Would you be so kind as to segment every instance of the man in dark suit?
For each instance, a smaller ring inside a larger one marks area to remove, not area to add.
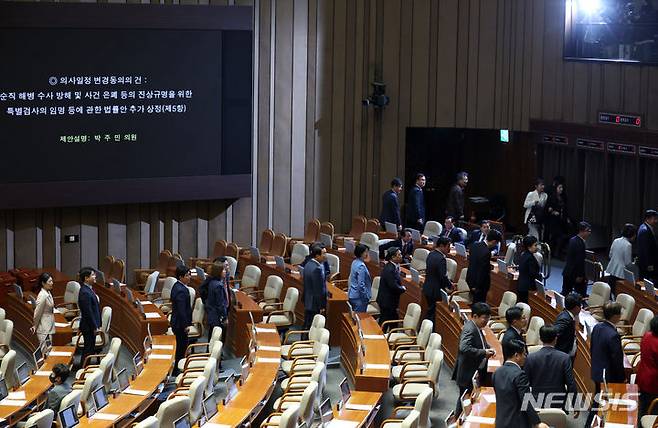
[[[638,265],[640,272],[640,277],[652,280],[655,284],[658,279],[658,244],[656,240],[656,226],[658,223],[658,212],[654,210],[647,210],[645,213],[645,219],[643,224],[639,227],[637,237],[638,261]]]
[[[466,241],[465,239],[464,245],[470,250],[473,244],[485,241],[488,233],[492,230],[489,220],[483,220],[480,224],[480,228],[474,230],[468,235]],[[497,255],[500,250],[500,241],[496,246],[491,249],[491,255]]]
[[[554,324],[557,334],[556,349],[569,355],[573,362],[576,352],[576,324],[578,316],[581,310],[582,302],[581,296],[576,293],[571,293],[565,297],[565,308],[558,316]]]
[[[591,377],[595,387],[595,394],[599,394],[601,390],[600,385],[604,380],[604,371],[606,383],[626,383],[626,375],[624,369],[624,354],[622,349],[621,338],[616,327],[621,318],[621,312],[622,308],[620,304],[616,302],[609,302],[604,305],[603,310],[604,321],[596,324],[592,330],[590,341],[591,367]],[[591,420],[596,413],[598,409],[594,406],[590,412],[586,426],[590,426]]]
[[[488,233],[484,242],[476,242],[471,248],[469,256],[469,264],[467,274],[466,281],[473,295],[473,302],[485,302],[490,285],[490,275],[491,267],[490,263],[491,257],[491,249],[495,247],[502,239],[500,232],[491,229]]]
[[[455,226],[454,221],[454,217],[449,216],[444,219],[444,226],[441,232],[440,236],[444,236],[450,239],[452,243],[459,243],[463,242],[463,238],[457,227]]]
[[[477,370],[480,375],[480,379],[484,379],[487,371],[487,360],[495,355],[495,351],[489,347],[484,338],[484,334],[481,330],[486,326],[490,319],[491,315],[491,310],[488,304],[480,302],[475,302],[471,308],[471,319],[464,324],[460,336],[457,359],[452,378],[457,384],[459,388],[459,393],[456,406],[455,415],[461,415],[462,406],[460,398],[464,392],[472,390],[472,378]]]
[[[407,289],[401,283],[399,265],[402,260],[402,255],[400,249],[396,247],[391,247],[386,252],[385,257],[386,263],[381,272],[379,289],[377,297],[377,302],[380,309],[380,314],[379,321],[380,325],[386,321],[399,319],[398,309],[400,297]]]
[[[326,249],[318,243],[311,244],[309,256],[311,257],[304,267],[303,277],[304,291],[303,290],[305,311],[303,330],[309,330],[314,316],[326,308],[327,300],[326,274],[323,265],[326,258]]]
[[[80,318],[79,329],[82,334],[84,342],[80,364],[82,365],[86,357],[95,353],[95,344],[96,332],[100,330],[102,323],[98,296],[97,296],[92,287],[96,282],[96,277],[94,269],[89,267],[83,267],[79,273],[79,278],[81,285],[78,297],[78,307],[80,311]]]
[[[530,391],[530,386],[528,378],[522,368],[526,357],[525,346],[523,342],[513,340],[503,344],[503,352],[509,356],[503,365],[493,373],[493,382],[496,398],[496,411],[495,426],[501,428],[549,428],[546,424],[542,423],[536,411],[526,398]]]
[[[578,233],[570,239],[567,251],[566,263],[562,273],[563,277],[562,294],[566,295],[570,293],[574,290],[582,296],[586,298],[587,284],[587,280],[585,274],[586,246],[586,240],[591,234],[591,225],[586,222],[580,222],[578,226]]]
[[[190,269],[182,263],[176,266],[175,276],[177,280],[172,288],[170,298],[172,305],[170,325],[176,338],[176,360],[175,371],[178,370],[178,361],[184,357],[188,344],[188,330],[192,323],[192,310],[189,291],[187,287],[190,281],[191,277]]]
[[[567,354],[554,348],[557,341],[557,331],[554,326],[546,325],[541,327],[539,332],[543,347],[534,353],[530,353],[526,359],[524,366],[533,394],[545,408],[565,408],[567,397],[565,394],[575,394],[577,391],[573,373],[572,361]]]
[[[458,172],[456,179],[456,183],[451,187],[446,205],[446,215],[451,216],[459,220],[464,220],[464,190],[468,182],[468,174],[465,172]]]
[[[382,208],[379,220],[382,228],[385,228],[385,222],[394,223],[399,231],[402,227],[402,223],[400,213],[399,195],[403,187],[402,181],[398,178],[394,178],[391,182],[391,189],[385,192],[382,197]]]
[[[503,336],[501,343],[503,344],[508,341],[515,340],[522,341],[525,345],[525,340],[523,336],[523,333],[527,325],[527,318],[523,313],[523,309],[516,306],[514,306],[507,309],[505,316],[508,326],[508,327]],[[505,360],[508,356],[504,355]]]
[[[384,257],[388,249],[395,247],[400,250],[402,255],[402,259],[404,263],[409,263],[412,257],[414,250],[414,246],[411,231],[408,229],[402,229],[399,234],[398,239],[388,242],[379,246],[380,258]]]
[[[435,323],[436,302],[441,299],[441,290],[449,291],[453,286],[447,275],[447,267],[446,256],[450,251],[450,240],[445,237],[434,237],[434,250],[427,256],[426,263],[425,281],[422,287],[423,294],[427,302],[428,308],[425,318]]]
[[[416,229],[422,232],[425,221],[425,207],[423,191],[426,181],[425,175],[422,173],[417,173],[416,176],[415,184],[409,191],[406,208],[406,222],[408,227]]]

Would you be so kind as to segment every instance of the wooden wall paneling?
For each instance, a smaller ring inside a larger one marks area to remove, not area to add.
[[[108,251],[109,250],[108,235],[108,224],[109,224],[107,212],[108,206],[98,206],[97,209],[98,238],[98,257],[99,261],[108,255],[110,255]]]
[[[164,249],[164,223],[160,208],[160,204],[148,204],[149,239],[149,262],[147,267],[153,267],[157,266],[159,253]]]
[[[56,249],[59,248],[60,242],[55,238],[56,233],[55,230],[57,226],[55,209],[50,209],[43,209],[42,220],[43,237],[42,241],[43,267],[57,267],[57,253]]]
[[[456,111],[457,93],[456,88],[458,64],[458,41],[455,36],[458,32],[458,13],[460,1],[456,0],[445,0],[438,3],[438,26],[436,52],[437,57],[436,90],[435,96],[436,108],[436,116],[435,127],[450,127],[456,125]]]
[[[590,75],[589,94],[588,98],[589,102],[588,123],[597,123],[598,119],[598,111],[603,109],[602,95],[603,91],[602,82],[602,75],[603,65],[599,63],[588,64],[590,71]]]
[[[621,97],[622,75],[621,64],[613,64],[605,63],[603,66],[603,77],[602,81],[603,87],[603,104],[601,108],[615,112],[621,110]]]
[[[292,119],[292,75],[293,53],[292,47],[293,21],[293,0],[279,0],[274,3],[276,19],[275,37],[273,44],[275,51],[275,61],[274,70],[275,76],[274,99],[274,123],[270,125],[274,127],[273,166],[273,173],[272,178],[275,197],[272,198],[272,208],[275,213],[272,220],[272,227],[276,232],[290,233],[291,203],[291,145],[292,137],[291,133]]]
[[[61,247],[61,270],[66,274],[75,276],[81,267],[81,258],[80,256],[81,246],[80,242],[74,243],[68,243],[62,242]],[[61,222],[61,235],[60,239],[63,239],[65,235],[80,235],[81,227],[80,208],[63,208]]]
[[[257,230],[263,230],[271,226],[270,221],[270,185],[269,181],[270,149],[271,140],[270,105],[273,101],[270,97],[271,90],[273,90],[271,70],[272,66],[271,59],[273,46],[271,37],[271,23],[272,19],[271,12],[273,6],[271,0],[260,0],[256,3],[258,19],[258,30],[260,38],[257,48],[258,58],[258,67],[257,74],[259,87],[256,102],[258,106],[257,139],[255,146],[257,160],[253,167],[253,172],[256,176],[257,185],[253,196],[256,200]],[[213,211],[211,202],[211,212]]]
[[[36,268],[43,268],[43,235],[44,231],[43,226],[43,219],[44,215],[43,210],[38,210],[34,213],[36,214],[35,219],[36,245]]]
[[[126,261],[127,253],[127,207],[124,205],[107,206],[107,219],[108,223],[107,227],[108,239],[108,254],[113,256],[117,259],[121,259]]]
[[[350,126],[346,126],[346,134],[350,135],[349,144],[352,156],[346,159],[353,172],[350,188],[349,210],[347,214],[351,217],[351,213],[365,212],[365,204],[367,197],[364,191],[367,175],[363,152],[363,147],[366,143],[362,131],[368,124],[363,120],[367,113],[367,108],[361,105],[361,100],[365,98],[368,91],[368,84],[367,80],[368,72],[368,48],[367,44],[369,31],[368,23],[369,9],[367,2],[352,2],[350,6],[354,15],[353,28],[354,50],[352,54],[353,67],[352,65],[353,74],[348,93],[352,112],[352,120]]]
[[[573,122],[574,114],[574,104],[575,100],[574,95],[575,90],[574,86],[575,82],[575,62],[563,62],[563,75],[562,84],[563,88],[562,90],[563,94],[562,101],[562,120],[569,122]]]
[[[252,197],[237,199],[230,207],[230,223],[226,225],[233,231],[229,239],[235,242],[240,246],[247,246],[253,244],[255,238],[252,234],[251,225],[251,211]]]
[[[497,30],[498,20],[497,11],[499,7],[498,0],[479,0],[479,13],[480,31],[478,37],[477,86],[478,93],[477,98],[475,126],[478,128],[485,128],[490,129],[495,127],[494,122],[495,89],[497,66],[497,49],[498,45],[497,40]],[[530,41],[530,36],[525,38]]]
[[[412,4],[412,22],[411,31],[412,35],[411,52],[411,61],[409,62],[411,66],[410,91],[410,106],[408,127],[430,126],[428,107],[430,89],[430,75],[429,71],[431,55],[432,51],[430,47],[435,40],[432,40],[432,28],[437,21],[431,22],[431,11],[430,0],[415,0]]]
[[[573,120],[576,122],[586,122],[588,117],[587,111],[588,105],[588,100],[587,96],[588,92],[589,78],[590,70],[586,63],[579,62],[574,62],[573,81]]]
[[[354,133],[355,95],[356,77],[355,66],[358,59],[355,55],[356,45],[360,42],[356,37],[356,14],[357,2],[349,1],[345,3],[344,28],[345,41],[344,58],[344,79],[343,120],[343,128],[341,134],[341,143],[343,147],[342,159],[344,176],[341,181],[341,223],[349,226],[352,215],[356,211],[352,204],[352,195],[354,191],[355,177],[358,173],[358,169],[350,168],[350,164],[354,159]]]
[[[512,5],[514,0],[503,0],[502,8],[503,20],[503,49],[502,54],[503,67],[502,71],[501,116],[500,128],[512,128],[513,107],[512,84],[513,69],[512,65],[513,57],[513,43],[514,39],[513,34],[513,24],[514,18]]]
[[[197,250],[198,224],[197,225],[198,217],[196,202],[184,202],[180,204],[178,238],[178,252],[182,255],[184,260],[186,260],[190,257],[199,257]]]
[[[226,212],[225,201],[219,200],[209,201],[208,216],[208,243],[209,253],[213,250],[215,241],[223,239],[227,241],[226,222]]]
[[[414,27],[413,18],[413,8],[405,7],[406,3],[402,2],[400,6],[400,43],[399,66],[399,105],[397,123],[397,137],[394,147],[381,147],[382,159],[393,156],[393,159],[387,159],[383,164],[393,165],[390,169],[381,169],[379,176],[379,188],[375,187],[375,191],[380,194],[389,187],[391,176],[404,176],[406,128],[411,121],[411,84],[413,55],[413,33],[409,30]],[[380,206],[380,202],[374,205],[375,210]]]
[[[637,112],[641,110],[641,89],[642,67],[623,67],[623,80],[622,107],[621,111],[626,112]]]
[[[126,271],[126,283],[131,285],[134,281],[133,273],[134,269],[141,268],[141,261],[142,239],[141,228],[140,205],[129,205],[126,210],[126,236],[127,234],[125,267]]]
[[[176,203],[171,202],[162,203],[164,232],[163,236],[164,240],[164,249],[167,249],[174,253],[178,251],[178,236],[176,215],[178,211]]]
[[[559,20],[560,13],[555,6],[557,2],[547,1],[545,5],[543,65],[542,84],[542,106],[541,117],[550,120],[556,119],[555,112],[556,92],[560,89],[556,85],[556,76],[558,65],[558,55],[559,45],[564,38],[559,33],[563,27],[563,22]]]
[[[471,128],[476,128],[476,124],[478,97],[478,74],[479,70],[478,65],[480,51],[479,46],[481,27],[480,14],[480,0],[469,0],[468,31],[468,49],[466,52],[467,57],[466,90],[465,96],[466,100],[466,119],[465,126]]]
[[[197,234],[195,238],[196,244],[196,251],[197,257],[208,257],[212,251],[212,247],[209,246],[208,233],[209,205],[209,201],[197,201],[196,205],[197,207],[197,217],[196,221],[197,229]]]
[[[553,117],[557,120],[566,120],[563,110],[563,97],[571,95],[564,92],[564,76],[566,63],[563,59],[563,40],[565,16],[565,7],[554,7],[556,15],[556,20],[559,25],[556,26],[552,34],[555,38],[555,48],[552,60],[556,65],[555,70],[555,91],[554,112]]]
[[[513,62],[512,75],[511,79],[512,97],[511,102],[513,107],[512,111],[511,126],[512,129],[521,129],[523,103],[522,102],[524,95],[523,77],[525,57],[523,49],[526,37],[524,25],[525,9],[530,2],[519,0],[513,0],[513,23],[512,34],[513,40],[511,57]]]
[[[457,72],[456,77],[455,110],[455,126],[459,128],[467,127],[468,82],[468,66],[470,47],[469,45],[471,28],[469,28],[471,8],[470,0],[468,1],[459,1],[458,6],[455,10],[458,14],[454,19],[458,21],[457,34]],[[456,37],[453,34],[448,37]]]
[[[332,127],[333,79],[333,33],[334,9],[332,0],[317,0],[317,24],[316,33],[317,37],[316,94],[316,115],[317,127],[315,153],[316,157],[319,182],[314,186],[322,195],[318,195],[321,217],[331,220],[336,228],[336,233],[343,232],[341,225],[336,223],[338,216],[333,215],[330,193],[335,193],[333,186],[334,172],[332,166],[332,151],[331,147],[333,142]]]
[[[647,114],[645,120],[647,126],[651,129],[658,129],[658,73],[652,72],[654,73],[649,73],[648,83],[647,93],[648,91]]]
[[[335,220],[340,231],[347,227],[344,221],[344,216],[342,204],[343,200],[342,195],[344,189],[342,185],[344,175],[353,173],[344,167],[344,126],[345,90],[346,34],[346,26],[347,0],[333,0],[333,9],[332,60],[331,74],[326,77],[332,80],[331,131],[331,162],[330,166],[331,186],[332,191],[328,195],[330,199],[330,218]]]
[[[80,230],[80,260],[81,266],[90,266],[96,268],[99,266],[99,253],[98,216],[98,207],[86,207],[81,209],[80,216],[81,221]]]
[[[290,204],[290,233],[295,236],[303,236],[305,223],[305,205],[306,195],[305,191],[306,133],[307,71],[308,29],[308,3],[304,1],[296,1],[293,5],[293,21],[292,44],[293,57],[292,72],[292,92],[291,155],[290,186],[291,191]]]
[[[365,143],[362,149],[365,167],[364,177],[365,183],[365,205],[362,212],[371,212],[377,209],[380,203],[380,198],[375,189],[377,185],[371,177],[378,174],[382,167],[378,157],[381,144],[381,137],[377,136],[377,143],[375,139],[375,130],[381,131],[383,124],[381,120],[383,113],[379,115],[376,123],[373,109],[367,108],[362,114],[365,125],[364,129],[365,135],[362,139]],[[384,47],[384,13],[383,0],[366,0],[368,23],[368,38],[367,42],[368,56],[368,62],[367,73],[364,73],[363,81],[364,95],[370,94],[370,82],[377,81],[383,81]],[[387,86],[387,91],[390,95],[390,90]]]
[[[14,236],[14,265],[17,267],[29,267],[36,266],[37,259],[36,256],[36,219],[35,210],[31,209],[19,210],[14,212],[13,230]]]
[[[308,24],[307,55],[306,110],[306,147],[304,168],[305,186],[305,195],[304,218],[309,219],[317,215],[320,211],[320,192],[316,192],[316,187],[319,180],[319,166],[320,160],[316,153],[316,75],[318,52],[317,39],[317,15],[318,7],[317,0],[308,0]]]
[[[529,71],[532,77],[532,82],[529,95],[530,99],[530,118],[534,118],[541,117],[542,105],[543,81],[543,74],[544,70],[543,66],[545,25],[545,0],[533,0],[533,15],[532,22],[533,38],[532,36],[531,66]]]
[[[520,129],[527,130],[529,126],[530,112],[530,102],[532,95],[532,56],[534,39],[541,36],[541,34],[536,34],[533,25],[535,2],[527,2],[524,12],[523,41],[523,72],[522,81],[524,97],[521,101],[521,124]]]

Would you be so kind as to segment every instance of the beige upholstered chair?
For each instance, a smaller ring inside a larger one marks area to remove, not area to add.
[[[418,334],[415,338],[415,341],[411,343],[402,343],[395,346],[390,352],[391,359],[393,363],[400,364],[409,360],[405,358],[405,351],[414,350],[424,350],[428,343],[433,330],[433,322],[427,319],[422,321]],[[410,358],[414,359],[414,355],[419,355],[414,353],[410,354]]]
[[[52,409],[46,409],[32,414],[21,428],[51,428],[55,415]]]
[[[133,428],[159,428],[159,422],[156,416],[150,416],[133,426]]]
[[[373,277],[371,288],[371,298],[369,303],[367,307],[367,313],[372,316],[375,317],[379,316],[380,312],[379,304],[377,302],[377,298],[379,290],[380,282],[380,276]]]
[[[80,403],[81,396],[82,394],[82,390],[73,390],[63,398],[60,404],[56,418],[57,422],[59,423],[59,427],[63,426],[62,422],[59,417],[59,412],[65,409],[70,406],[74,406],[74,410],[76,413]]]
[[[66,286],[64,296],[55,296],[53,300],[57,303],[55,307],[62,313],[67,320],[71,320],[79,314],[79,310],[77,305],[78,301],[78,296],[80,288],[80,284],[76,281],[69,281]]]
[[[471,296],[471,292],[466,279],[468,268],[462,268],[459,278],[457,282],[457,289],[449,294],[449,303],[456,302],[465,302],[470,304],[472,299]]]
[[[192,324],[189,328],[189,332],[188,334],[189,338],[194,339],[205,336],[204,326],[205,308],[201,298],[196,298],[193,308],[192,315]]]
[[[372,232],[365,232],[360,235],[359,243],[363,244],[367,246],[369,250],[379,251],[379,239],[378,235]]]
[[[302,372],[306,371],[309,372],[313,370],[316,362],[322,362],[327,365],[327,361],[329,352],[329,345],[318,342],[313,343],[313,353],[309,355],[300,356],[290,360],[283,360],[281,363],[281,370],[288,376],[293,372]]]
[[[388,332],[386,336],[389,346],[393,347],[402,343],[413,343],[414,339],[417,334],[416,330],[420,321],[421,315],[421,307],[416,303],[410,303],[407,307],[406,313],[404,319],[400,320],[395,320],[385,321],[382,325],[382,330],[385,330],[389,326],[393,327]]]
[[[340,269],[340,261],[339,257],[333,254],[327,252],[326,257],[327,263],[329,264],[330,270],[330,275],[328,279],[329,281],[333,280],[339,275]]]
[[[301,243],[295,243],[292,249],[290,260],[290,265],[298,265],[302,263],[309,254],[309,248],[307,244]]]
[[[108,306],[102,307],[101,316],[101,326],[100,330],[96,332],[95,341],[95,349],[103,348],[110,341],[109,333],[112,317],[112,308]],[[73,345],[80,349],[84,348],[84,337],[79,330],[77,336],[71,341],[71,345]]]
[[[189,412],[191,398],[183,396],[178,396],[164,401],[159,407],[156,416],[159,422],[159,428],[174,428],[174,422]]]
[[[10,389],[19,386],[20,383],[17,375],[16,358],[16,351],[12,350],[9,350],[2,359],[0,363],[0,378],[5,379],[7,388]]]
[[[281,309],[276,309],[271,311],[267,311],[264,315],[265,321],[267,323],[276,325],[279,328],[287,328],[295,324],[296,318],[294,311],[299,297],[299,291],[293,287],[289,287],[286,293],[284,301],[281,305]]]
[[[397,402],[409,402],[416,399],[425,388],[429,386],[432,389],[434,397],[437,397],[439,392],[439,380],[440,372],[443,361],[443,352],[439,351],[434,351],[429,360],[426,376],[417,376],[403,370],[400,377],[400,383],[392,387],[392,391],[394,398]],[[419,364],[417,362],[412,364]]]
[[[431,428],[430,414],[433,398],[433,392],[431,388],[427,387],[416,398],[414,406],[399,406],[394,409],[392,416],[400,418],[402,412],[410,412],[407,417],[415,412],[418,414],[418,428]],[[388,419],[381,425],[391,428],[398,426],[402,426],[404,419],[398,419],[398,422],[395,422],[395,419]]]
[[[280,298],[283,287],[283,279],[276,275],[269,275],[263,290],[255,290],[254,292],[250,292],[249,295],[256,300],[261,308],[265,309],[270,304],[275,304],[280,302]]]
[[[429,250],[422,248],[416,248],[414,251],[412,261],[410,267],[419,271],[420,272],[426,270],[426,261],[429,254]]]
[[[263,428],[271,427],[274,428],[296,428],[298,425],[299,405],[295,406],[291,406],[281,414],[272,414],[261,423],[260,427]]]
[[[454,259],[450,258],[446,258],[447,278],[452,282],[456,281],[455,280],[456,274],[458,266],[456,261]]]
[[[551,427],[560,428],[567,428],[568,426],[566,413],[562,409],[542,408],[537,410],[538,416],[542,422]]]
[[[403,371],[417,377],[427,376],[428,365],[427,362],[435,351],[441,352],[442,338],[439,333],[432,333],[425,349],[423,350],[410,350],[400,354],[404,359],[403,363],[392,367],[392,376],[395,381],[399,382]]]
[[[529,353],[534,352],[538,350],[543,346],[539,336],[539,332],[540,328],[544,326],[545,323],[542,317],[534,316],[529,320],[527,331],[525,336],[527,348]]]
[[[443,229],[443,227],[439,222],[435,221],[427,221],[425,224],[424,231],[423,229],[422,235],[429,237],[439,236],[441,233]]]
[[[12,342],[14,324],[12,320],[4,319],[0,324],[0,360],[2,360],[5,356],[11,349],[11,340]]]
[[[419,428],[420,416],[419,411],[413,410],[403,419],[387,419],[383,421],[380,428]]]
[[[178,362],[178,369],[184,372],[193,369],[204,369],[210,358],[214,358],[218,363],[221,359],[221,354],[223,346],[223,342],[221,340],[217,340],[208,344],[209,352],[203,352],[190,354]]]
[[[655,314],[649,309],[641,307],[632,326],[618,326],[618,329],[628,334],[626,334],[621,337],[624,353],[629,354],[640,353],[640,342],[645,333],[649,330],[651,321]]]
[[[503,295],[499,306],[491,309],[498,315],[491,318],[489,325],[493,331],[497,333],[507,328],[505,321],[505,314],[508,309],[513,306],[517,304],[517,296],[514,292],[510,291],[505,291]]]
[[[257,289],[260,283],[261,271],[259,267],[255,265],[248,265],[245,269],[241,279],[233,281],[240,284],[240,289],[245,292],[250,292]]]

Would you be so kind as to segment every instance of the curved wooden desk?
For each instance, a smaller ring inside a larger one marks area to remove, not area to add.
[[[258,346],[254,363],[246,380],[239,388],[238,392],[227,405],[219,404],[217,414],[208,422],[236,428],[243,423],[254,419],[268,400],[275,386],[281,358],[280,351],[280,337],[274,325],[260,323],[255,326],[261,330],[256,333],[256,342]],[[277,350],[263,350],[264,346]],[[248,325],[245,333],[251,329],[251,325]]]
[[[363,313],[356,313],[360,320],[365,346],[365,356],[360,355],[359,351],[361,341],[357,325],[349,314],[343,314],[342,318],[341,349],[341,362],[356,390],[362,391],[383,392],[388,390],[388,384],[391,373],[391,364],[388,343],[380,327],[371,315]]]
[[[73,358],[74,347],[70,346],[54,346],[50,354],[45,359],[44,363],[36,373],[31,376],[30,380],[20,387],[15,393],[22,394],[24,393],[25,397],[12,403],[11,400],[5,399],[0,402],[0,419],[5,419],[10,426],[16,423],[32,411],[26,408],[36,403],[41,403],[46,399],[46,395],[52,384],[48,378],[54,366],[60,363],[70,365]],[[61,353],[61,355],[53,355],[53,353]],[[6,405],[10,403],[17,405]],[[33,349],[29,347],[26,349]]]
[[[158,335],[153,337],[154,348],[143,370],[137,378],[131,380],[129,390],[146,392],[145,395],[123,392],[115,396],[108,396],[109,404],[90,419],[85,416],[80,418],[80,426],[92,427],[97,428],[129,425],[134,420],[155,401],[154,394],[167,377],[173,367],[175,354],[175,337],[171,335]],[[112,415],[117,417],[113,420],[97,419],[102,415]],[[155,354],[164,357],[154,357]],[[155,349],[157,348],[168,348],[166,349]]]
[[[349,409],[344,405],[339,412],[335,407],[333,411],[335,420],[356,423],[361,427],[367,428],[372,426],[378,410],[377,406],[381,403],[382,393],[377,392],[363,391],[356,390],[351,392],[351,395],[348,401],[348,405],[370,406],[372,410],[357,410]]]
[[[630,319],[634,319],[641,308],[649,308],[654,314],[658,314],[658,301],[656,297],[650,295],[645,291],[643,282],[639,282],[635,284],[631,284],[631,282],[624,280],[619,280],[616,284],[616,289],[617,293],[625,293],[630,295],[634,298],[636,303]]]
[[[235,356],[243,356],[247,354],[249,350],[250,335],[244,333],[248,331],[248,325],[252,322],[249,313],[251,313],[255,322],[261,322],[263,319],[263,311],[253,299],[242,291],[237,291],[235,294],[238,305],[231,305],[229,316],[229,324],[227,341]]]

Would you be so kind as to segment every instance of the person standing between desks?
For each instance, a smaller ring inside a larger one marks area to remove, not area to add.
[[[586,241],[591,234],[591,225],[584,221],[579,223],[578,228],[578,234],[571,238],[568,245],[566,263],[562,273],[563,279],[562,292],[561,294],[565,296],[575,290],[582,297],[587,297],[587,280],[585,272],[586,254]]]
[[[456,183],[451,187],[446,205],[446,216],[453,217],[459,221],[464,219],[464,190],[468,183],[468,172],[459,172],[456,177]]]
[[[188,285],[191,278],[191,273],[189,268],[183,264],[178,264],[176,267],[175,276],[177,280],[172,288],[170,298],[172,303],[171,318],[170,324],[176,338],[176,361],[175,366],[177,372],[178,370],[178,361],[184,357],[188,344],[188,330],[192,323],[192,310]]]
[[[609,254],[610,260],[605,271],[609,275],[606,279],[611,289],[611,299],[614,299],[616,295],[616,282],[624,278],[624,270],[628,268],[632,263],[632,243],[636,237],[637,228],[632,224],[625,224],[622,231],[621,237],[615,239],[611,246]]]
[[[447,267],[446,256],[450,251],[451,239],[444,237],[433,237],[434,245],[433,251],[427,256],[426,263],[425,280],[422,287],[422,291],[428,307],[425,317],[435,324],[436,303],[441,300],[441,290],[448,291],[454,287],[447,276]]]
[[[658,212],[654,210],[646,210],[644,223],[639,228],[637,237],[638,255],[638,265],[640,272],[640,277],[648,279],[655,283],[658,279],[658,246],[655,226],[658,224]]]
[[[222,327],[222,336],[224,336],[226,329],[226,322],[228,318],[228,311],[227,313],[229,299],[228,292],[225,286],[226,276],[227,271],[225,258],[223,257],[218,261],[213,263],[210,268],[210,275],[206,279],[208,292],[205,305],[208,327],[208,340],[210,341],[214,327]]]
[[[399,265],[402,260],[402,254],[399,248],[395,247],[391,247],[386,252],[385,257],[386,263],[382,269],[377,300],[380,310],[379,324],[381,325],[386,321],[399,319],[399,315],[398,311],[400,296],[407,290],[401,283],[400,270]]]
[[[541,280],[540,266],[534,254],[538,251],[538,239],[533,236],[529,235],[524,237],[522,242],[523,250],[519,264],[518,269],[519,274],[518,279],[517,294],[519,302],[528,303],[529,290],[534,289],[536,280]]]
[[[514,306],[507,309],[505,317],[508,327],[504,333],[501,342],[504,350],[504,343],[514,340],[517,340],[521,342],[525,345],[525,340],[523,335],[527,326],[528,320],[524,313],[522,307]],[[504,353],[503,356],[506,360],[509,356]]]
[[[80,318],[79,329],[82,334],[84,342],[80,364],[82,365],[88,355],[92,355],[95,351],[96,333],[100,330],[102,326],[99,299],[92,287],[96,282],[96,277],[94,269],[90,267],[84,267],[79,272],[79,279],[81,283],[78,298],[78,307],[80,311]]]
[[[544,191],[545,184],[543,179],[537,178],[535,185],[535,190],[528,192],[523,205],[525,209],[524,221],[527,225],[529,230],[528,234],[534,236],[538,239],[542,239],[543,235],[544,213],[544,209],[547,202],[548,196]]]
[[[367,245],[359,243],[355,247],[354,254],[356,259],[352,262],[349,280],[348,298],[352,307],[355,312],[367,312],[367,307],[371,298],[371,291],[372,281],[366,263],[369,258],[369,249]]]
[[[399,195],[403,187],[402,181],[398,178],[394,178],[391,182],[391,189],[387,190],[382,196],[382,208],[379,219],[381,227],[385,230],[385,223],[387,222],[395,224],[398,231],[402,229],[402,224],[400,210]]]
[[[471,247],[468,260],[469,264],[467,274],[466,281],[473,295],[473,302],[486,302],[487,294],[489,290],[491,280],[490,278],[491,266],[490,262],[491,258],[491,250],[503,240],[499,231],[491,229],[488,233],[484,242],[480,241],[473,244]]]
[[[422,232],[425,221],[425,207],[423,191],[422,190],[426,183],[426,176],[422,173],[417,173],[415,184],[409,191],[406,208],[406,217],[407,227],[416,229]]]
[[[311,245],[309,255],[310,257],[305,265],[303,273],[303,282],[304,288],[303,292],[305,309],[303,330],[310,330],[314,316],[324,310],[327,304],[327,293],[326,278],[327,274],[323,265],[326,258],[326,250],[320,243],[315,243]]]
[[[41,345],[47,338],[52,336],[55,332],[54,307],[54,301],[51,292],[54,284],[52,276],[49,273],[43,272],[39,276],[33,290],[37,295],[33,318],[33,325],[30,330],[32,334],[36,334]]]
[[[581,310],[582,303],[582,299],[580,295],[576,293],[571,293],[565,297],[564,310],[558,315],[554,324],[558,336],[555,348],[569,355],[573,361],[575,358],[577,348],[576,341],[576,327],[579,322],[578,316]]]

